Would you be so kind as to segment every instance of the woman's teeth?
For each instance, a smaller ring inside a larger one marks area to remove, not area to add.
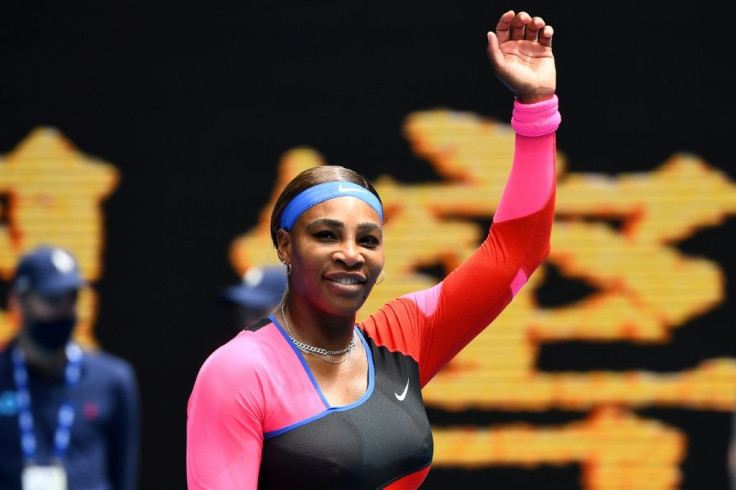
[[[360,282],[356,279],[346,278],[336,278],[334,279],[329,279],[332,281],[347,285],[350,285],[357,284]]]

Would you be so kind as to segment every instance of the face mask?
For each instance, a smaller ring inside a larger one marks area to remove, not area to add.
[[[29,336],[37,346],[48,352],[54,352],[60,349],[69,341],[73,329],[77,322],[77,317],[74,313],[70,315],[49,321],[31,320],[27,320],[25,328],[27,329]]]

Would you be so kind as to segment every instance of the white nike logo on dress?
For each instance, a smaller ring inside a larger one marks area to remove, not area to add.
[[[342,184],[338,184],[338,191],[341,192],[353,192],[364,193],[368,193],[371,192],[367,190],[357,186],[355,187],[349,186],[351,187],[347,187]]]
[[[395,395],[398,401],[403,401],[405,398],[408,390],[409,384],[409,379],[407,379],[407,382],[404,390],[400,396],[398,393],[395,393]]]

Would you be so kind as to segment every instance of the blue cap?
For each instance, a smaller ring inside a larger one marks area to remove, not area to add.
[[[41,246],[35,248],[23,255],[16,269],[13,284],[14,290],[20,294],[35,292],[46,297],[58,296],[67,292],[80,289],[85,283],[80,273],[78,263],[72,254],[63,248],[52,246]]]
[[[249,268],[240,284],[228,287],[223,290],[221,297],[225,301],[238,304],[245,307],[254,308],[262,308],[275,307],[280,301],[287,287],[287,279],[280,267],[274,266],[262,266]]]

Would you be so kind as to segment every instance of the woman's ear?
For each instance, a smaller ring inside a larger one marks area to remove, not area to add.
[[[279,260],[283,263],[291,264],[291,249],[292,243],[291,238],[291,234],[280,227],[276,234],[277,252]]]

